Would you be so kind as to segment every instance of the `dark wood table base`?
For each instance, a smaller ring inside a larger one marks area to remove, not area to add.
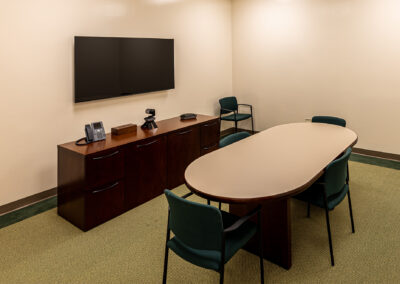
[[[284,199],[266,201],[262,203],[262,216],[263,252],[264,258],[286,269],[290,269],[292,264],[291,249],[291,223],[290,202],[290,198],[286,198]],[[240,216],[246,215],[251,210],[257,206],[257,204],[230,204],[229,211],[233,214]],[[245,246],[246,250],[258,255],[257,235]],[[257,221],[255,217],[254,219],[255,223]]]

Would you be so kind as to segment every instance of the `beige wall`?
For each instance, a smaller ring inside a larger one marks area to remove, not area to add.
[[[200,0],[15,0],[3,0],[0,11],[0,117],[2,136],[0,140],[0,205],[52,188],[56,186],[56,145],[82,137],[84,123],[102,120],[108,132],[112,126],[131,122],[140,124],[144,116],[144,108],[156,107],[158,120],[186,112],[217,114],[217,99],[232,94],[232,88],[239,101],[254,104],[256,129],[261,130],[282,123],[305,120],[315,114],[337,115],[346,118],[349,126],[359,134],[358,147],[400,154],[400,131],[399,127],[400,85],[400,1],[394,0],[231,0]],[[77,104],[73,103],[73,35],[175,38],[176,90],[167,91]],[[250,128],[249,121],[239,125]],[[232,77],[232,56],[233,60],[233,82]],[[223,128],[232,125],[224,123]]]
[[[228,0],[36,0],[3,0],[0,6],[0,94],[1,98],[0,115],[2,137],[0,141],[0,205],[52,188],[56,186],[56,145],[82,137],[85,123],[102,120],[108,132],[112,126],[131,122],[141,124],[147,107],[157,108],[157,119],[168,118],[186,112],[215,114],[217,109],[217,99],[232,93],[231,12],[231,4]],[[74,35],[175,38],[176,90],[76,104],[73,103],[73,39]]]
[[[349,127],[356,131],[360,137],[357,147],[386,152],[400,154],[400,4],[397,0],[233,0],[233,92],[243,102],[255,105],[256,119],[256,129],[261,130],[282,123],[301,121],[314,115],[332,115],[346,118]]]

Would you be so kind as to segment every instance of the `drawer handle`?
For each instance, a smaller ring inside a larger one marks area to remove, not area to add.
[[[189,133],[193,131],[191,128],[190,130],[179,133],[177,134],[179,135],[183,135]]]
[[[94,194],[108,190],[109,190],[115,187],[119,184],[119,182],[115,182],[114,184],[105,188],[93,191],[92,194]]]
[[[217,124],[217,122],[215,122],[211,124],[205,124],[204,127],[208,127],[213,126]]]
[[[108,155],[99,157],[94,157],[93,160],[99,160],[111,157],[118,154],[119,152],[120,151],[116,151]]]
[[[216,147],[218,143],[215,144],[209,147],[204,147],[203,150],[208,150],[215,147],[215,145]]]
[[[157,140],[153,140],[155,141],[152,141],[146,144],[137,145],[137,148],[145,147],[153,144],[159,141]]]

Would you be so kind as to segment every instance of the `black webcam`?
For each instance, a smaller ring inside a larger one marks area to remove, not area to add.
[[[145,113],[148,114],[152,115],[150,116],[155,116],[155,109],[146,109]]]
[[[147,114],[149,114],[149,116],[144,118],[145,122],[141,127],[143,129],[145,129],[150,130],[158,127],[155,121],[155,109],[146,109],[145,112]]]

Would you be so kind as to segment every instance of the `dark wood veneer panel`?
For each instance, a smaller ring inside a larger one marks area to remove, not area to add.
[[[96,153],[132,143],[145,139],[167,134],[172,132],[181,130],[185,128],[198,125],[204,123],[210,122],[219,118],[215,116],[197,115],[196,119],[181,121],[179,117],[158,121],[157,122],[158,128],[151,130],[144,130],[138,127],[137,132],[118,136],[107,134],[106,140],[93,143],[86,146],[76,146],[74,142],[70,142],[58,146],[65,148],[82,155],[87,155]]]
[[[88,155],[86,158],[87,189],[99,186],[106,183],[118,180],[124,177],[124,168],[125,164],[123,147],[118,148],[100,152],[92,155]]]
[[[115,182],[111,184],[107,184],[99,188],[89,191],[85,191],[85,210],[86,220],[84,230],[86,231],[108,220],[109,220],[122,213],[124,208],[124,182],[121,180]]]
[[[274,200],[266,201],[262,203],[262,223],[261,227],[263,231],[263,252],[264,258],[289,270],[292,264],[291,249],[291,222],[290,199],[288,198]],[[258,205],[255,204],[246,204],[242,205],[238,204],[230,204],[229,207],[230,212],[238,216],[244,216]],[[257,236],[253,237],[244,248],[258,256],[258,243]],[[256,217],[252,221],[257,222]]]
[[[201,144],[201,155],[204,155],[218,149],[219,147],[220,122],[220,120],[216,120],[204,124],[200,126]]]
[[[62,147],[58,147],[58,185],[57,190],[58,196],[57,200],[58,206],[57,210],[59,215],[63,217],[83,230],[85,224],[84,215],[84,195],[82,189],[85,185],[85,161],[84,157],[80,155]]]
[[[141,204],[161,194],[166,187],[167,181],[166,170],[167,162],[166,155],[167,153],[166,148],[167,144],[165,136],[149,139],[127,146],[126,163],[126,171],[127,175],[126,180],[126,185],[125,208],[128,210]]]
[[[96,142],[88,146],[78,147],[72,142],[58,146],[58,213],[73,224],[86,231],[112,218],[161,194],[166,187],[173,188],[184,183],[184,172],[187,166],[199,156],[217,148],[219,132],[219,121],[217,117],[199,115],[196,120],[185,121],[175,118],[158,122],[159,128],[154,130],[146,131],[138,129],[137,133],[115,136],[107,135],[106,141]]]
[[[184,183],[184,173],[187,166],[193,161],[200,156],[200,130],[198,126],[180,130],[174,133],[168,134],[167,139],[167,159],[168,163],[167,167],[168,179],[168,188],[171,189],[176,187]]]
[[[201,149],[201,155],[204,155],[216,150],[220,147],[219,146],[218,142],[216,143],[215,144],[210,146],[204,147]]]
[[[209,148],[213,146],[219,142],[219,138],[220,124],[219,120],[215,120],[201,125],[201,146],[204,150],[204,148]]]

